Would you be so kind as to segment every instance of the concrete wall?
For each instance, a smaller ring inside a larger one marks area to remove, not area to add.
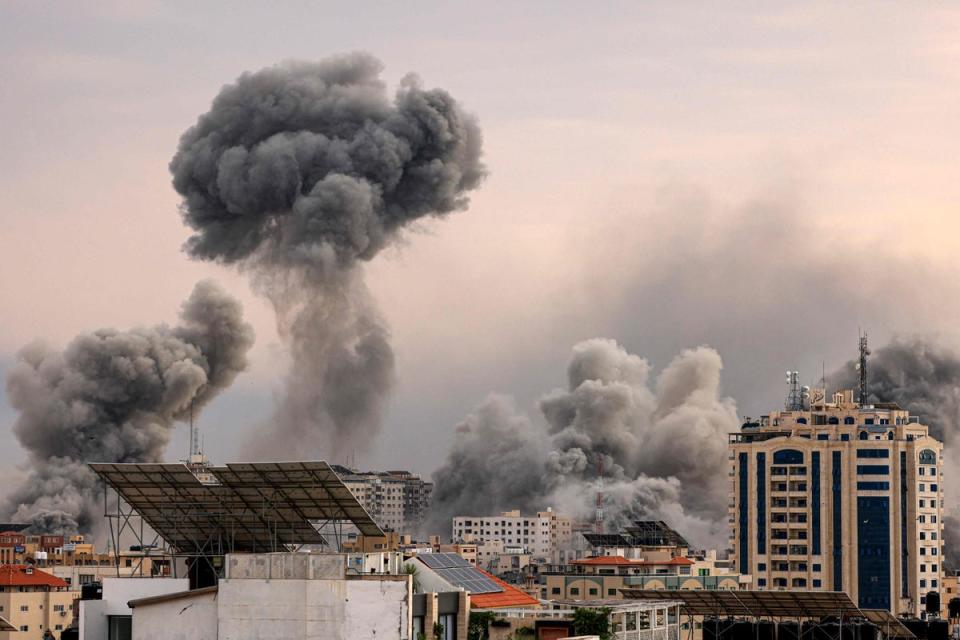
[[[359,640],[370,638],[393,640],[408,640],[410,608],[409,580],[354,580],[334,579],[286,580],[245,578],[222,580],[218,586],[219,640],[276,639],[333,640]]]
[[[185,578],[104,578],[102,583],[103,587],[103,600],[78,601],[80,605],[79,620],[80,640],[101,640],[108,637],[108,617],[116,615],[132,615],[132,611],[126,604],[131,600],[189,590],[189,581]]]
[[[217,593],[202,593],[204,594],[136,607],[133,614],[133,640],[217,640],[218,628]]]

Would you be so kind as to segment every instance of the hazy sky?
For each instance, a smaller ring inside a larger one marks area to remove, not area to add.
[[[960,11],[943,4],[872,3],[723,3],[722,8],[682,2],[364,3],[52,3],[0,2],[0,194],[0,219],[0,369],[8,369],[21,345],[39,337],[61,345],[83,330],[170,322],[197,279],[212,276],[241,298],[258,334],[251,367],[201,418],[208,453],[217,461],[231,461],[244,434],[268,417],[286,365],[267,305],[249,291],[247,279],[233,271],[189,260],[179,249],[185,237],[167,167],[181,133],[205,110],[220,87],[243,73],[289,58],[315,59],[343,51],[367,50],[383,60],[392,87],[409,71],[450,92],[481,121],[490,176],[466,211],[426,225],[368,265],[369,285],[393,331],[399,383],[380,442],[357,462],[364,467],[435,469],[448,447],[454,425],[492,390],[516,395],[522,407],[562,382],[571,344],[596,335],[615,339],[661,368],[682,348],[710,344],[725,358],[724,389],[747,415],[775,408],[783,401],[782,370],[799,367],[809,382],[854,354],[858,327],[867,328],[876,345],[896,334],[933,334],[949,344],[959,343],[957,279],[960,117]],[[23,458],[9,430],[15,414],[4,400],[0,405],[0,465]],[[172,459],[186,454],[185,428],[167,454]]]

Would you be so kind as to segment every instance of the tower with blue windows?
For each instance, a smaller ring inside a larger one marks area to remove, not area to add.
[[[868,404],[857,401],[853,390],[841,390],[828,397],[824,389],[797,388],[794,375],[786,409],[744,423],[740,431],[730,435],[730,495],[731,551],[736,569],[753,577],[754,588],[761,590],[810,590],[845,591],[862,608],[918,615],[923,609],[926,593],[943,588],[943,490],[942,445],[917,418],[892,402]]]

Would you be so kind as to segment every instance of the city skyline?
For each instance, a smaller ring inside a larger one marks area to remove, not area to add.
[[[877,348],[896,335],[930,334],[949,348],[959,341],[949,322],[954,310],[952,207],[958,196],[952,159],[957,51],[950,37],[957,12],[889,7],[862,25],[858,6],[797,12],[784,5],[707,11],[689,6],[629,8],[606,12],[544,5],[464,13],[435,6],[416,15],[385,7],[356,32],[335,27],[362,17],[325,8],[271,15],[271,37],[250,40],[266,17],[258,11],[213,19],[214,4],[192,22],[169,6],[145,4],[134,10],[110,4],[55,12],[41,5],[6,6],[5,66],[18,98],[0,106],[12,130],[1,184],[10,197],[4,212],[4,331],[0,340],[0,368],[8,375],[18,348],[39,337],[61,346],[83,331],[168,323],[196,280],[212,276],[241,301],[257,335],[249,369],[199,417],[208,455],[220,461],[239,459],[238,443],[269,417],[286,362],[268,305],[253,295],[241,274],[187,260],[179,248],[186,237],[166,168],[179,136],[226,81],[286,58],[314,59],[363,48],[382,58],[390,92],[409,70],[450,91],[482,124],[489,177],[466,211],[415,231],[365,270],[396,344],[398,384],[379,439],[358,455],[365,468],[406,468],[428,475],[443,463],[458,426],[492,391],[515,395],[520,410],[539,420],[534,404],[541,395],[564,385],[564,365],[574,344],[593,337],[611,338],[661,371],[684,349],[710,344],[723,359],[722,396],[734,398],[739,414],[756,415],[779,403],[781,370],[799,368],[809,382],[851,360],[857,327],[867,327]],[[187,452],[186,426],[177,429],[165,459],[181,459]],[[0,436],[8,443],[15,413],[6,400],[0,405]],[[24,451],[13,445],[0,454],[6,468],[24,461]],[[529,31],[541,36],[537,45],[521,36]],[[202,55],[213,41],[218,55]]]

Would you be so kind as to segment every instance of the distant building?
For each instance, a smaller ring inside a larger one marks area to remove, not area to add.
[[[720,589],[741,589],[749,579],[721,565],[716,564],[713,557],[695,558],[681,556],[647,560],[625,558],[621,556],[596,556],[573,561],[565,565],[542,567],[538,575],[541,599],[586,600],[621,599],[620,589],[626,588],[679,590]]]
[[[588,532],[582,534],[593,556],[618,555],[630,559],[669,559],[676,556],[687,556],[690,546],[685,538],[662,521],[637,520],[617,533],[603,534]]]
[[[418,475],[406,471],[362,472],[338,466],[333,466],[334,470],[357,499],[381,528],[402,533],[412,533],[417,531],[422,524],[429,508],[434,484],[425,481]]]
[[[73,588],[108,577],[153,577],[169,575],[171,570],[171,557],[163,551],[150,547],[135,547],[117,554],[99,552],[80,535],[66,537],[58,535],[30,535],[8,531],[0,534],[0,564],[30,564],[64,580]]]
[[[69,590],[69,585],[63,580],[30,565],[19,565],[7,564],[0,566],[0,616],[7,619],[18,631],[0,631],[0,640],[12,640],[30,637],[40,638],[47,629],[58,635],[72,621],[74,602],[80,592]]]
[[[498,541],[506,547],[514,547],[521,548],[535,557],[547,561],[555,561],[560,550],[568,548],[571,544],[572,534],[571,520],[549,509],[532,516],[522,516],[519,510],[507,511],[495,516],[459,516],[452,519],[452,535],[454,541],[472,542],[476,543]],[[480,563],[486,565],[482,558]]]
[[[862,405],[854,401],[852,390],[837,392],[828,402],[822,389],[804,390],[798,395],[794,379],[788,408],[746,423],[730,438],[730,521],[732,525],[732,556],[740,572],[753,574],[756,589],[788,590],[805,589],[847,592],[860,607],[918,615],[923,608],[926,593],[943,589],[943,522],[942,445],[919,420],[895,404]]]

